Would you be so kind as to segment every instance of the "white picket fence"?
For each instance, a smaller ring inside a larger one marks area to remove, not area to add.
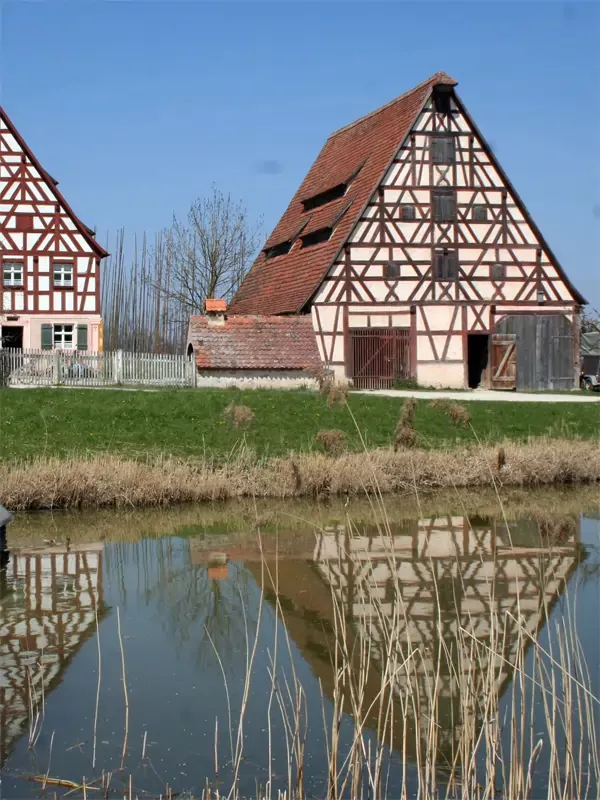
[[[107,352],[97,352],[69,350],[30,350],[0,349],[0,384],[14,387],[33,386],[77,386],[81,387],[126,386],[160,386],[183,387],[196,385],[196,370],[194,360],[184,355],[133,353],[123,351]]]

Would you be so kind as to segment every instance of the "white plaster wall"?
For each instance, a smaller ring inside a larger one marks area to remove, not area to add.
[[[198,370],[196,385],[200,388],[224,388],[263,389],[275,388],[280,389],[296,389],[303,388],[313,390],[318,390],[318,381],[299,370]]]
[[[88,351],[98,352],[99,342],[99,330],[102,318],[98,315],[82,315],[70,316],[66,314],[43,316],[36,314],[19,314],[14,315],[17,319],[8,320],[6,315],[0,315],[0,325],[23,327],[23,349],[41,349],[41,328],[43,324],[63,324],[76,326],[84,324],[88,326]],[[76,332],[73,340],[76,340]]]
[[[449,364],[441,362],[436,364],[417,364],[417,381],[420,386],[428,387],[460,389],[464,388],[464,369],[462,364]]]

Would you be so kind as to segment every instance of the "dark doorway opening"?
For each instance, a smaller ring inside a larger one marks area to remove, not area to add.
[[[468,386],[473,389],[479,387],[482,383],[484,372],[488,365],[489,351],[489,336],[486,334],[468,334]]]
[[[23,326],[1,326],[1,344],[2,348],[23,349]]]

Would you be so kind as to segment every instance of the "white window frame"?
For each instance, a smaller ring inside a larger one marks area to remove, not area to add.
[[[2,284],[6,287],[23,287],[24,283],[24,261],[8,259],[2,262]],[[20,273],[20,281],[15,278],[15,273]],[[7,273],[10,273],[10,277],[7,279]]]
[[[73,262],[62,261],[58,261],[53,263],[53,288],[72,288],[74,279],[74,267]],[[57,281],[57,274],[59,275],[59,279]]]
[[[72,350],[76,349],[75,333],[76,335],[75,325],[71,324],[55,324],[53,327],[53,348],[57,350]],[[69,335],[71,340],[70,343],[66,340]]]

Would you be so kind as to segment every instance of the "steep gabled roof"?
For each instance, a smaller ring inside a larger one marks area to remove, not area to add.
[[[439,72],[416,87],[387,104],[333,133],[328,139],[275,229],[267,241],[268,247],[288,241],[306,224],[316,231],[314,217],[330,217],[325,226],[336,217],[333,206],[338,212],[348,208],[337,221],[332,237],[324,242],[303,248],[297,241],[289,253],[270,258],[262,251],[230,304],[230,312],[236,314],[275,314],[298,313],[318,287],[360,216],[394,156],[406,137],[434,86],[441,84],[456,86],[456,81],[443,72]],[[347,184],[346,194],[334,202],[307,212],[301,202],[340,185]]]
[[[311,318],[307,316],[254,316],[239,315],[226,318],[223,324],[212,324],[206,316],[191,316],[189,326],[188,341],[192,344],[197,367],[204,370],[211,369],[232,370],[236,369],[289,370],[302,370],[318,367],[321,363]]]
[[[434,87],[440,85],[455,87],[458,83],[444,72],[438,72],[410,91],[333,133],[328,139],[230,304],[231,314],[292,314],[301,312],[320,285],[359,219],[397,152],[403,144]],[[455,100],[522,213],[577,303],[584,306],[587,302],[568,277],[500,164],[459,98],[455,96]],[[306,208],[305,202],[325,192],[334,192],[345,184],[345,193],[318,207]],[[326,241],[306,247],[302,247],[302,238],[321,229],[333,227],[333,234]],[[275,256],[272,248],[278,248]]]
[[[4,123],[23,151],[46,182],[48,186],[59,202],[70,216],[77,228],[79,232],[100,258],[107,257],[109,254],[96,240],[92,230],[79,219],[65,199],[58,187],[58,181],[51,176],[43,167],[33,152],[23,138],[2,107],[0,105],[0,118]]]

